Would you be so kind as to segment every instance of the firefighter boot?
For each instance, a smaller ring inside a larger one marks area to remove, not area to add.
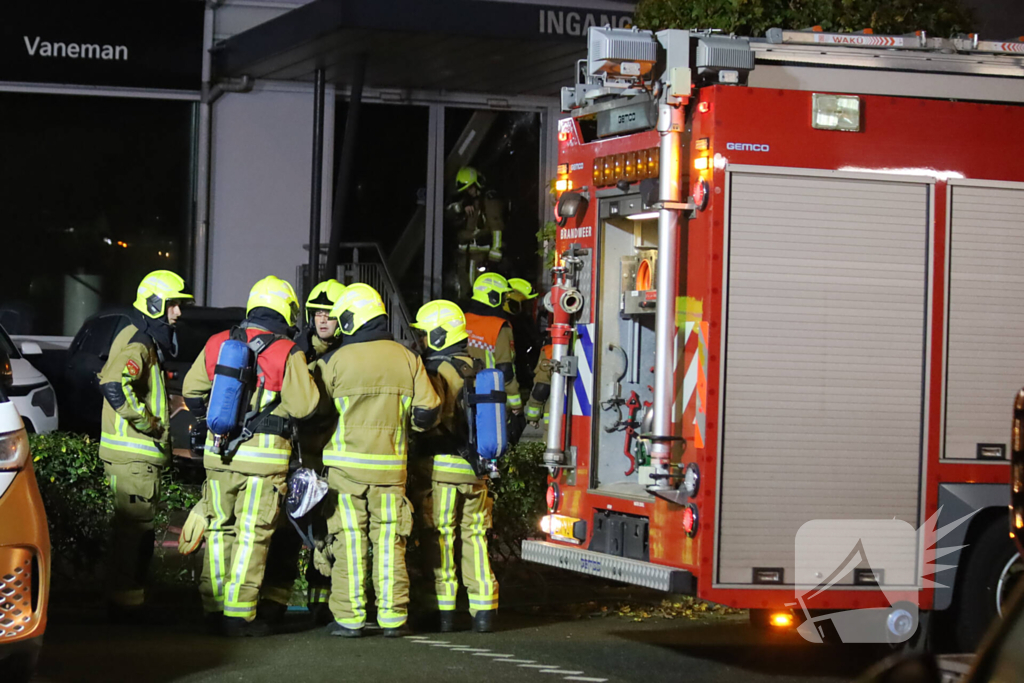
[[[271,627],[267,622],[260,620],[247,621],[241,617],[224,617],[223,622],[223,635],[230,638],[243,637],[264,637],[271,635]]]
[[[320,626],[325,626],[334,622],[334,618],[329,608],[328,603],[324,602],[325,603],[315,603],[309,607],[309,611],[315,625]]]
[[[490,633],[493,629],[493,618],[494,610],[480,610],[473,617],[473,631],[477,633]]]
[[[383,636],[386,638],[397,638],[406,636],[412,634],[412,630],[406,625],[392,628],[383,628]]]
[[[267,623],[272,626],[280,625],[284,620],[287,609],[287,605],[271,600],[263,600],[258,605],[256,618]]]
[[[439,611],[438,628],[439,632],[444,633],[449,633],[454,631],[454,622],[455,612],[450,610]]]
[[[363,636],[363,628],[348,628],[334,621],[332,621],[327,628],[327,635],[350,638],[357,638]]]

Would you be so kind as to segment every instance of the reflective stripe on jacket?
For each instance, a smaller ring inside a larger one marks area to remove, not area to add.
[[[357,483],[383,485],[405,485],[407,469],[408,438],[410,427],[417,429],[412,420],[413,412],[418,410],[435,415],[441,403],[418,356],[393,340],[376,340],[356,343],[348,343],[319,361],[324,386],[331,393],[338,416],[336,431],[322,452],[324,464],[341,470],[347,478]]]
[[[104,396],[101,420],[100,458],[109,462],[126,462],[143,461],[162,466],[168,462],[170,453],[169,434],[169,409],[164,377],[155,343],[130,323],[115,338],[111,346],[108,359],[97,378]],[[113,383],[123,399],[123,403],[115,408],[102,388]]]

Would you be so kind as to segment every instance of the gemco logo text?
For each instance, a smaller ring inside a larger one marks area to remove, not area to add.
[[[742,143],[728,142],[726,146],[728,150],[741,151],[769,152],[771,147],[767,144],[762,144]]]

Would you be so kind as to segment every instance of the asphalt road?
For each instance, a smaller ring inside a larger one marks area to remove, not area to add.
[[[466,631],[441,635],[423,633],[401,639],[383,639],[378,633],[356,640],[333,638],[308,624],[304,612],[290,613],[287,626],[292,632],[261,639],[231,640],[202,635],[200,622],[194,614],[171,625],[143,628],[116,627],[103,624],[86,609],[52,615],[37,680],[55,682],[127,681],[153,683],[176,681],[237,681],[278,683],[294,681],[347,681],[401,683],[436,680],[451,683],[565,681],[624,683],[747,681],[843,681],[852,679],[888,652],[861,646],[827,646],[806,644],[795,634],[753,632],[744,616],[728,616],[700,621],[649,619],[638,622],[618,616],[582,617],[564,611],[561,615],[535,614],[536,608],[502,612],[497,633],[477,634]]]

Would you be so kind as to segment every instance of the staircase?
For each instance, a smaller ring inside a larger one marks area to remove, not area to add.
[[[413,320],[402,298],[397,285],[379,244],[372,242],[352,242],[339,244],[338,272],[333,277],[347,285],[359,282],[367,284],[380,293],[388,314],[388,328],[395,340],[409,348],[418,349],[418,338],[410,325]],[[296,278],[300,292],[300,301],[305,302],[307,295],[305,291],[307,278],[308,264],[304,264],[297,267]],[[320,260],[321,279],[327,279],[326,266],[327,245],[321,245]]]

